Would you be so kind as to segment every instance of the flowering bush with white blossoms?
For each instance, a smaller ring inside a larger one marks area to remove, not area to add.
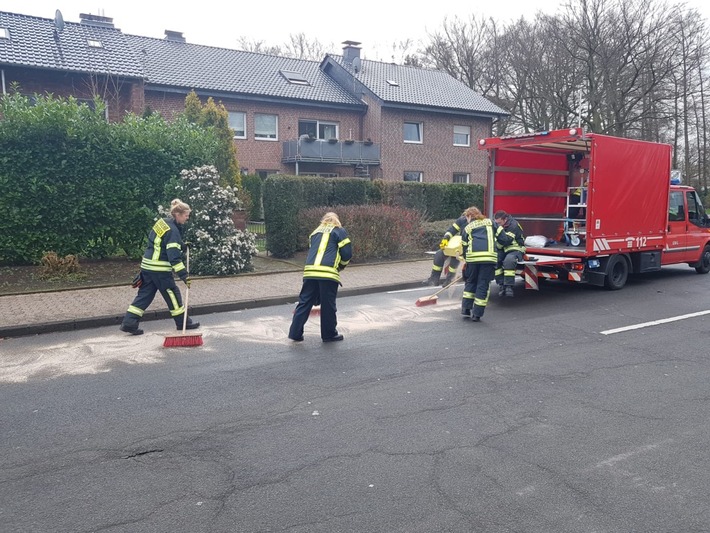
[[[232,187],[221,187],[219,183],[220,175],[214,166],[203,166],[183,171],[172,192],[176,197],[189,204],[192,210],[183,240],[190,243],[190,275],[227,275],[254,270],[250,259],[258,253],[255,241],[256,237],[253,233],[236,229],[231,214],[242,206],[237,196],[237,189]],[[169,207],[159,206],[159,212],[164,216],[169,215]]]

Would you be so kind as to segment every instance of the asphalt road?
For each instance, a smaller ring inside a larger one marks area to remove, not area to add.
[[[331,533],[344,532],[627,533],[710,532],[709,379],[710,279],[687,268],[673,268],[632,281],[621,292],[549,282],[539,294],[519,289],[516,299],[500,301],[495,294],[481,324],[459,317],[460,286],[431,306],[415,307],[424,290],[339,299],[341,343],[321,344],[317,317],[308,322],[303,344],[285,340],[293,307],[283,306],[203,316],[204,347],[162,349],[169,322],[146,323],[147,335],[132,338],[109,328],[7,340],[0,347],[0,532],[248,532]]]

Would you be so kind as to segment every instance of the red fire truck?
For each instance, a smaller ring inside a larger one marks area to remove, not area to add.
[[[557,279],[588,283],[616,290],[625,286],[629,275],[656,271],[665,265],[686,263],[700,274],[710,273],[710,223],[697,192],[692,188],[671,181],[671,145],[634,140],[584,132],[581,128],[566,129],[480,139],[478,148],[489,152],[489,168],[485,210],[490,217],[498,210],[505,210],[520,222],[532,246],[528,246],[525,258],[519,265],[519,273],[525,280],[526,288],[538,290],[540,279]]]

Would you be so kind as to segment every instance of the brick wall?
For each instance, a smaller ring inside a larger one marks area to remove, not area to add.
[[[383,108],[381,117],[382,169],[383,180],[403,181],[404,171],[423,171],[423,182],[452,183],[454,173],[469,173],[470,183],[485,184],[486,180],[487,154],[477,149],[478,138],[489,136],[490,126],[490,119],[462,118],[458,116],[433,113],[404,111]],[[417,122],[422,124],[422,144],[405,143],[403,132],[404,122]],[[470,147],[453,146],[453,125],[467,126],[471,128]]]
[[[22,68],[4,67],[6,91],[10,91],[13,81],[19,84],[21,93],[25,95],[50,93],[58,97],[64,97],[73,96],[79,99],[93,99],[94,95],[100,96],[107,106],[110,121],[120,121],[127,111],[142,112],[142,80],[130,80],[100,76],[93,76]]]

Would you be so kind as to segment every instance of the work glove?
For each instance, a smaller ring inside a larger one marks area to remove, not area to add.
[[[461,276],[463,277],[465,275],[466,269],[466,263],[465,261],[462,265]]]
[[[188,250],[187,249],[192,247],[192,243],[188,241],[184,242],[183,241],[182,250],[184,251]]]
[[[440,249],[444,250],[443,249],[448,245],[449,240],[447,238],[443,238],[445,239],[442,239],[439,245]]]
[[[186,277],[183,281],[187,287],[189,289],[191,286],[192,281],[190,277]]]

